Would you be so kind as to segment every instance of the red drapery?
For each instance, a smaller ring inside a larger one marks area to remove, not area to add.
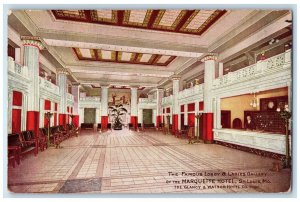
[[[175,133],[178,129],[178,115],[177,114],[173,114],[172,121],[172,131],[174,135]]]
[[[188,112],[195,111],[195,103],[191,103],[189,104],[188,105]]]
[[[195,114],[193,113],[189,113],[188,116],[188,126],[193,127],[195,126]]]
[[[17,133],[21,132],[21,111],[22,113],[21,109],[13,109],[12,112],[12,133]]]
[[[204,109],[204,103],[203,102],[199,102],[199,111],[205,110]]]
[[[102,130],[106,130],[107,129],[108,121],[108,116],[102,116],[101,119],[101,128]]]
[[[170,113],[170,108],[168,108],[170,107],[166,108],[166,112],[169,113]]]
[[[45,100],[44,109],[45,110],[51,110],[51,104],[50,100]]]
[[[132,124],[134,129],[137,129],[138,123],[137,116],[131,116],[131,124]]]
[[[17,91],[13,91],[13,106],[22,106],[22,93]]]
[[[184,112],[184,105],[181,105],[180,109],[181,107],[181,112]]]

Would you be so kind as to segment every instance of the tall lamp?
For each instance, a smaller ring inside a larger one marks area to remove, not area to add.
[[[47,137],[48,136],[47,146],[50,147],[50,120],[53,114],[54,113],[47,112],[46,114],[45,112],[45,118],[47,119],[48,125]]]
[[[286,156],[284,160],[284,164],[283,167],[286,168],[290,168],[291,166],[290,157],[290,153],[289,136],[289,119],[291,118],[292,114],[289,110],[288,105],[285,105],[284,109],[282,110],[279,108],[277,108],[277,111],[281,117],[281,118],[285,120],[285,129],[286,127],[285,133],[286,139],[285,137],[286,149]]]
[[[201,140],[199,138],[200,134],[199,133],[199,121],[202,115],[202,113],[199,113],[195,115],[195,117],[197,120],[196,134],[197,138],[194,142],[194,143],[201,142]]]

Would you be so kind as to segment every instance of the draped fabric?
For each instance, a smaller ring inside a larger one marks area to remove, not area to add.
[[[173,114],[172,121],[172,131],[174,135],[175,133],[178,129],[178,115],[177,114]]]
[[[101,128],[102,130],[106,130],[107,129],[108,121],[108,116],[101,116]]]
[[[67,122],[66,123],[66,118],[67,118],[66,114],[59,114],[59,125],[65,126]]]
[[[21,132],[21,114],[22,110],[20,109],[13,109],[12,112],[12,133],[17,133]]]
[[[188,126],[193,127],[195,126],[195,114],[193,113],[189,113],[188,116]]]
[[[135,116],[131,116],[131,124],[132,124],[134,129],[137,129],[138,125],[138,119],[137,118],[139,117]]]
[[[204,102],[199,102],[199,109],[200,111],[204,110]]]
[[[22,93],[17,91],[13,91],[13,106],[22,106]]]
[[[45,110],[51,110],[51,101],[49,100],[45,100],[44,109]]]
[[[57,113],[54,113],[53,117],[54,115],[54,126],[57,126]]]
[[[195,110],[195,103],[192,103],[188,104],[188,112],[196,111]]]
[[[75,115],[73,119],[73,123],[75,127],[79,127],[79,115]]]
[[[181,108],[181,112],[184,112],[184,105],[181,105],[180,108]]]
[[[39,120],[39,112],[37,111],[27,111],[27,117],[26,130],[32,130],[36,133],[34,134],[38,134],[39,130],[39,123],[40,125]]]

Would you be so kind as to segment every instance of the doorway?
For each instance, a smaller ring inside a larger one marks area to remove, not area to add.
[[[87,123],[92,124],[96,123],[96,109],[94,108],[84,108],[84,123]]]
[[[231,111],[229,110],[221,110],[221,122],[222,128],[231,128]]]
[[[152,120],[152,109],[143,109],[143,125],[149,125],[153,123]]]

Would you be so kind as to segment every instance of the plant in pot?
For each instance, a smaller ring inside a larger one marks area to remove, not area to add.
[[[124,105],[120,104],[118,105],[114,105],[116,106],[109,107],[110,111],[110,115],[114,117],[114,119],[113,126],[114,130],[121,130],[122,128],[122,124],[121,122],[122,120],[120,116],[121,116],[128,112],[127,111],[123,106]]]

